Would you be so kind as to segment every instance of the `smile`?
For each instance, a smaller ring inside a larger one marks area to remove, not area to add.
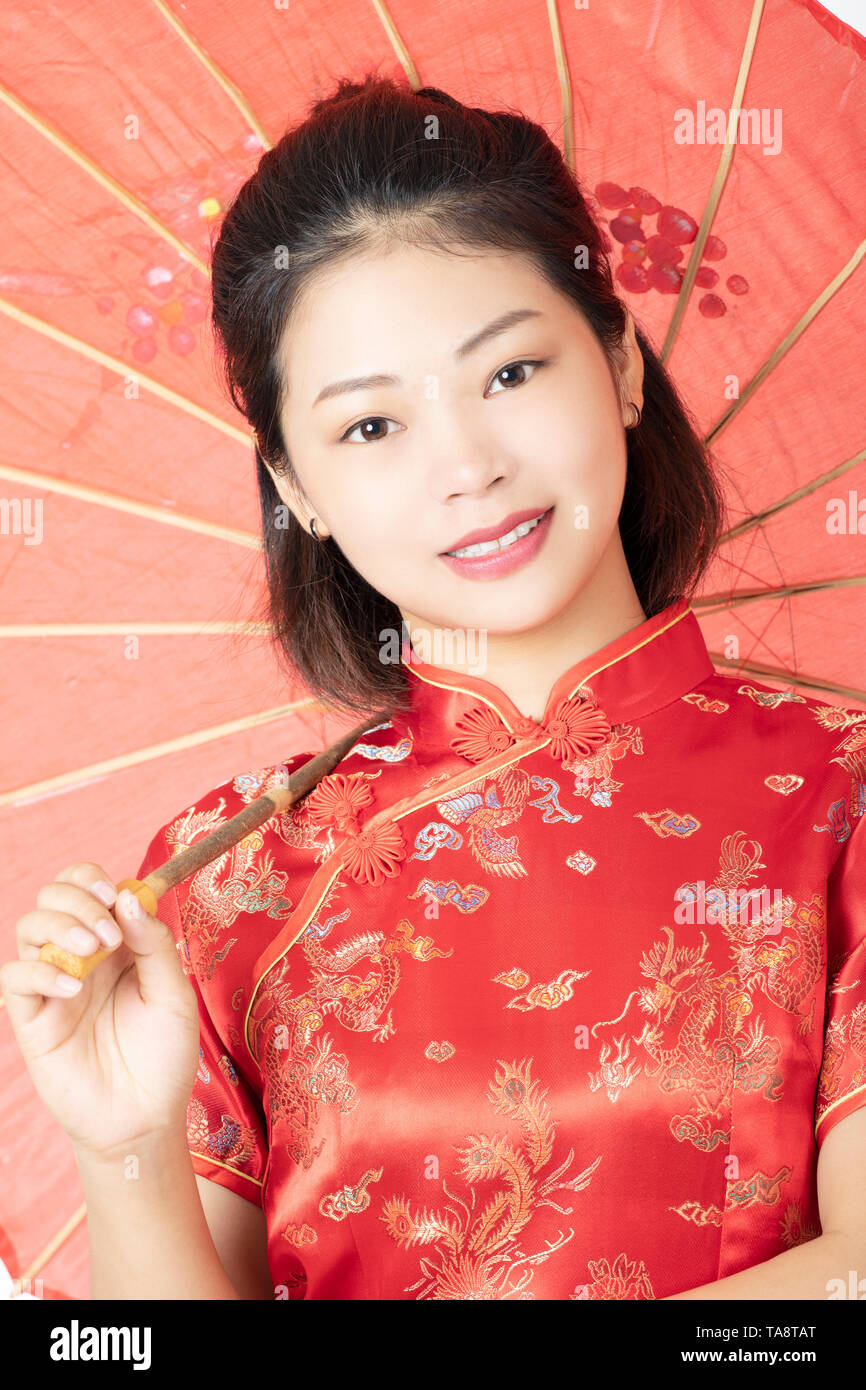
[[[506,549],[518,541],[538,525],[545,513],[541,512],[536,518],[522,523],[498,539],[468,546],[445,554],[458,558],[470,558],[482,556]]]

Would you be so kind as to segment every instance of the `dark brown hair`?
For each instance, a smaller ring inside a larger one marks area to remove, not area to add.
[[[307,118],[264,155],[227,210],[213,250],[213,324],[228,393],[254,430],[268,588],[268,612],[278,660],[328,706],[362,712],[408,705],[406,670],[381,661],[379,633],[404,627],[400,610],[351,566],[333,536],[318,542],[284,506],[262,458],[301,490],[280,430],[281,393],[286,389],[278,364],[278,348],[299,293],[320,268],[400,242],[466,254],[483,248],[524,254],[553,287],[578,306],[613,366],[627,323],[598,228],[577,180],[544,128],[519,114],[467,107],[434,86],[413,91],[391,79],[368,75],[361,83],[342,79],[332,95],[313,104]],[[624,553],[643,610],[650,618],[679,598],[692,596],[715,549],[724,521],[723,494],[693,422],[657,355],[636,326],[644,367],[642,419],[627,435],[627,477],[619,524]],[[575,270],[575,248],[586,247],[588,266]],[[436,138],[427,138],[435,116]]]

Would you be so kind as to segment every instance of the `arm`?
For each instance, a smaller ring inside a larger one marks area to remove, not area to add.
[[[669,1300],[732,1299],[827,1299],[832,1291],[828,1281],[841,1280],[848,1289],[849,1271],[854,1270],[859,1281],[866,1266],[866,1105],[839,1120],[825,1136],[819,1152],[817,1182],[822,1235],[784,1252],[760,1264],[714,1282],[669,1296]]]
[[[847,1286],[849,1269],[863,1269],[865,1252],[863,1240],[846,1239],[835,1234],[825,1233],[815,1239],[786,1251],[762,1263],[717,1281],[669,1296],[663,1301],[682,1300],[774,1300],[781,1299],[820,1300],[829,1298],[828,1281],[839,1278]]]
[[[176,1132],[168,1136],[149,1138],[126,1146],[126,1151],[115,1155],[95,1155],[76,1149],[76,1158],[85,1194],[89,1238],[92,1299],[237,1299],[241,1297],[224,1269],[206,1221],[184,1133]]]
[[[196,1175],[196,1183],[207,1223],[223,1267],[242,1299],[274,1301],[275,1292],[267,1256],[267,1227],[264,1211],[257,1203],[212,1180]]]

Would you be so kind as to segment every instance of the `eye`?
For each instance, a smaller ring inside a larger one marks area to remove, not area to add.
[[[493,382],[495,383],[504,373],[516,371],[519,368],[531,367],[536,368],[544,367],[550,359],[545,360],[522,360],[507,365],[502,368],[494,375]],[[508,385],[507,389],[512,389],[513,385],[519,385],[524,384],[524,379]]]
[[[342,442],[347,441],[354,432],[364,426],[370,424],[375,424],[380,422],[391,423],[396,423],[388,420],[388,417],[366,417],[347,429],[338,442]],[[368,435],[357,442],[378,442],[379,439],[387,437],[387,430],[386,433],[372,436]]]

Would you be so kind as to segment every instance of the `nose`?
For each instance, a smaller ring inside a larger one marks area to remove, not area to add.
[[[434,493],[444,503],[452,503],[463,497],[483,496],[495,486],[503,486],[514,473],[515,464],[503,450],[502,441],[491,438],[474,437],[467,431],[455,430],[430,457]]]

